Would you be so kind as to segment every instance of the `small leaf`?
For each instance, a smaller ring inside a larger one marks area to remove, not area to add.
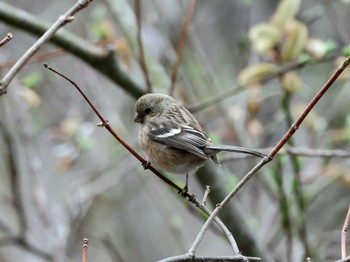
[[[239,74],[238,76],[238,80],[239,84],[245,86],[249,84],[254,84],[258,83],[265,78],[270,75],[278,72],[278,68],[276,65],[268,63],[259,63],[247,67],[242,70]]]
[[[257,53],[262,54],[263,54],[275,47],[278,42],[280,39],[280,35],[279,31],[275,25],[268,23],[261,23],[252,27],[249,31],[248,35],[251,42],[253,46]]]
[[[289,20],[293,19],[298,12],[300,8],[301,0],[282,0],[277,7],[275,12],[272,17],[271,22],[278,28],[282,30],[284,29],[286,25]]]
[[[286,38],[284,44],[283,42],[282,51],[282,58],[286,61],[293,60],[297,58],[302,52],[305,47],[306,43],[308,39],[308,32],[307,28],[304,23],[294,20],[290,20],[286,27]]]

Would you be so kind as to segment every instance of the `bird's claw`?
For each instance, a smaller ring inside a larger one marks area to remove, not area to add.
[[[145,170],[149,169],[151,165],[151,162],[149,161],[146,161],[142,162],[142,165]]]

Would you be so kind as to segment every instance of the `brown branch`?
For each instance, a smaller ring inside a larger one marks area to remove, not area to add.
[[[345,259],[347,255],[346,248],[347,233],[349,224],[350,216],[350,204],[348,210],[348,211],[345,219],[341,234],[341,253],[342,259]]]
[[[141,25],[142,27],[141,18],[141,5],[140,0],[135,0],[135,9],[137,25],[137,41],[139,53],[139,61],[145,80],[147,87],[147,92],[150,93],[152,92],[152,86],[149,75],[145,59],[143,43],[142,38],[142,34]]]
[[[88,242],[89,242],[87,238],[85,238],[83,239],[82,252],[82,262],[87,262],[87,256],[88,246]]]
[[[0,47],[1,47],[11,40],[13,38],[13,34],[10,32],[8,33],[7,33],[5,37],[1,40],[0,41]]]
[[[327,91],[332,85],[339,76],[345,69],[349,64],[350,62],[350,57],[347,57],[343,62],[337,69],[325,84],[309,103],[302,113],[289,129],[287,132],[277,144],[271,151],[268,156],[272,159],[277,153],[286,143],[290,138],[299,128],[301,124],[309,113],[314,107],[321,98]]]
[[[170,95],[173,95],[175,87],[175,85],[177,77],[178,70],[182,60],[183,51],[187,40],[189,26],[192,18],[194,9],[196,4],[196,0],[191,0],[188,6],[187,11],[181,33],[179,42],[178,43],[176,50],[176,60],[172,71],[171,80],[171,84],[169,92]]]
[[[227,204],[238,192],[250,179],[254,175],[266,164],[271,161],[278,152],[288,141],[297,130],[303,121],[320,99],[332,85],[349,64],[350,62],[350,57],[349,55],[337,69],[325,84],[309,103],[302,113],[292,125],[281,139],[275,146],[267,156],[263,159],[247,173],[231,192],[226,196],[222,202],[218,204],[207,220],[198,234],[196,238],[188,252],[193,258],[195,253],[195,252],[209,227],[213,220],[218,214]]]

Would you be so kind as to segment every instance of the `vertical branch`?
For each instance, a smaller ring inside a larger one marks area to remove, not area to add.
[[[345,259],[347,255],[346,248],[346,237],[348,229],[349,222],[350,218],[350,204],[348,210],[348,211],[346,216],[342,230],[341,237],[341,253],[342,259]]]
[[[83,239],[82,252],[82,262],[87,262],[87,257],[88,243],[88,239],[86,238]]]
[[[148,71],[145,59],[143,44],[142,38],[141,21],[141,5],[140,0],[135,0],[135,9],[137,25],[137,40],[139,55],[139,61],[145,80],[147,87],[147,92],[150,93],[152,92],[152,85],[150,80]]]
[[[169,94],[173,95],[174,92],[178,69],[182,59],[182,56],[185,44],[187,40],[189,24],[190,24],[193,14],[194,9],[196,4],[196,0],[191,0],[188,6],[186,15],[185,19],[180,36],[180,39],[177,46],[176,51],[176,60],[172,71],[171,80],[171,84]]]

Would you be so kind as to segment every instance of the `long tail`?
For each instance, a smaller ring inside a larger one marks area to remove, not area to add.
[[[265,157],[265,154],[262,153],[257,151],[242,147],[227,145],[217,144],[213,144],[215,145],[207,145],[203,151],[208,154],[216,154],[220,152],[221,151],[234,152],[252,155],[263,158]]]

